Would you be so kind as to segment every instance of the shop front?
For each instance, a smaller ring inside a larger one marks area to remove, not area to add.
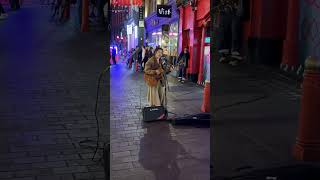
[[[204,84],[206,80],[210,80],[207,74],[210,70],[210,40],[211,42],[210,33],[210,20],[211,22],[210,13],[210,0],[200,0],[196,2],[198,3],[192,5],[188,4],[180,6],[179,40],[179,48],[180,52],[183,48],[188,47],[190,55],[189,66],[187,70],[188,79],[192,81],[200,84]]]
[[[135,47],[138,46],[138,26],[133,22],[131,22],[126,25],[127,42],[127,49],[130,50],[133,48],[137,48]]]
[[[148,17],[147,17],[145,21],[146,23],[146,39],[147,45],[152,47],[155,48],[159,46],[164,49],[164,54],[170,57],[176,57],[178,54],[178,37],[179,19],[179,15],[177,12],[175,1],[171,1],[166,5],[170,5],[172,8],[172,14],[171,18],[159,17],[158,18],[155,12]]]
[[[159,46],[163,48],[164,50],[164,54],[165,54],[169,56],[177,56],[178,52],[178,24],[179,26],[178,22],[176,22],[169,25],[163,25],[161,28],[153,30],[153,31],[148,33],[148,45],[155,48],[155,47]]]

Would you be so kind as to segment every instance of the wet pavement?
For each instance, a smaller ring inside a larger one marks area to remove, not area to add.
[[[224,176],[229,176],[235,173],[239,173],[242,170],[249,171],[253,169],[268,168],[274,166],[285,166],[297,163],[293,158],[292,152],[296,137],[300,105],[301,90],[297,88],[298,86],[297,82],[288,79],[280,74],[265,67],[261,67],[252,65],[245,65],[234,67],[225,64],[215,63],[214,70],[216,78],[215,83],[217,87],[213,92],[214,104],[216,109],[212,131],[213,137],[211,140],[213,148],[213,175],[214,179]]]
[[[176,126],[164,121],[160,122],[143,123],[140,108],[146,106],[146,86],[143,79],[142,73],[138,73],[128,69],[125,64],[121,63],[111,67],[111,132],[111,172],[112,180],[205,180],[210,178],[210,128],[199,128],[192,126]],[[200,113],[200,109],[202,101],[203,87],[200,87],[193,83],[180,84],[176,79],[169,76],[168,110],[173,113],[178,117],[188,114],[193,114]],[[175,116],[171,113],[171,117]]]
[[[73,29],[72,23],[58,25],[49,21],[49,9],[37,6],[33,6],[9,13],[9,18],[0,23],[0,76],[2,84],[0,88],[0,124],[0,179],[20,180],[53,180],[104,179],[104,173],[101,163],[90,160],[95,149],[82,146],[79,142],[87,139],[95,141],[97,128],[94,113],[94,107],[98,75],[105,66],[105,34],[96,32],[81,34]],[[106,120],[108,107],[106,101],[100,101],[100,121]],[[102,157],[99,152],[96,159]],[[106,127],[102,133],[107,134]]]

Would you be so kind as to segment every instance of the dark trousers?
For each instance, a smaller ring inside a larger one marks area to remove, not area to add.
[[[232,37],[231,38],[232,32],[232,27],[231,29],[232,21],[232,15],[230,14],[222,14],[221,17],[221,22],[220,27],[221,27],[220,31],[221,35],[221,42],[219,50],[220,49],[231,49],[231,45]]]
[[[179,66],[179,77],[184,78],[186,78],[185,74],[186,72],[186,67],[184,66]]]
[[[0,4],[0,15],[4,13],[5,13],[4,9],[1,3]]]
[[[221,15],[221,22],[220,26],[221,40],[219,49],[228,49],[234,51],[238,51],[240,50],[241,42],[241,19],[239,16],[233,15],[229,13],[226,13]]]
[[[10,0],[10,3],[11,9],[15,10],[20,9],[20,4],[19,0]]]
[[[234,51],[238,51],[238,52],[240,51],[241,41],[241,18],[238,16],[233,16],[232,21],[232,50]]]
[[[97,1],[98,17],[101,24],[101,25],[105,26],[105,18],[104,11],[104,7],[107,2],[106,0],[97,0]]]
[[[116,64],[117,64],[116,59],[116,57],[114,56],[112,56],[113,63]]]

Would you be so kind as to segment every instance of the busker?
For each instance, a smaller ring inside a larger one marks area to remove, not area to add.
[[[165,78],[165,74],[168,73],[173,70],[173,66],[169,65],[165,66],[163,65],[164,63],[162,59],[161,58],[163,54],[163,50],[160,48],[156,48],[154,52],[154,56],[153,56],[146,62],[144,71],[145,73],[144,77],[148,88],[147,97],[148,102],[150,106],[159,106],[164,105],[166,100],[165,95],[165,84],[166,86]]]

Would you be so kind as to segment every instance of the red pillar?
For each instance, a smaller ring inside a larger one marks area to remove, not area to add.
[[[81,32],[88,32],[89,30],[89,16],[88,18],[89,14],[89,0],[82,0],[82,17]]]
[[[320,65],[319,60],[309,57],[305,62],[305,68],[303,86],[303,91],[301,101],[301,108],[299,122],[298,135],[294,149],[294,157],[299,160],[310,161],[320,161],[320,132],[319,134],[320,126],[319,116],[320,98]]]
[[[284,42],[283,50],[282,65],[294,66],[298,64],[298,44],[299,24],[299,5],[300,1],[298,0],[289,0],[288,3],[288,8],[287,25],[286,38]]]
[[[178,53],[180,53],[183,49],[183,31],[184,25],[183,27],[184,19],[184,9],[182,6],[178,9],[180,10],[180,14],[179,29],[179,44],[178,42],[179,46],[178,49]]]
[[[210,81],[206,81],[205,84],[204,92],[203,97],[203,102],[201,107],[201,111],[204,112],[210,112]]]
[[[202,83],[203,81],[203,72],[204,56],[204,49],[205,41],[204,43],[205,39],[205,26],[203,26],[202,29],[201,45],[200,52],[200,64],[199,69],[198,80],[198,84]]]

